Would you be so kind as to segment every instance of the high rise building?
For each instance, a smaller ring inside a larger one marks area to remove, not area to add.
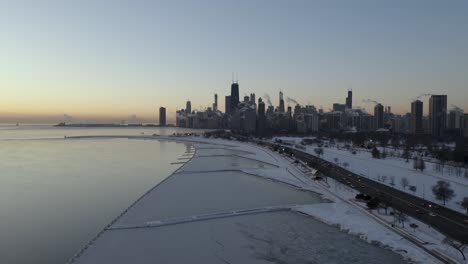
[[[464,137],[468,137],[468,113],[465,113],[464,116],[463,129],[464,133]]]
[[[302,107],[298,104],[297,103],[294,109],[294,116],[295,116],[299,115],[302,111]]]
[[[267,109],[267,113],[270,114],[274,113],[274,107],[271,105],[269,105]]]
[[[159,125],[162,126],[166,126],[166,108],[162,107],[160,107],[159,110]]]
[[[431,135],[435,137],[443,137],[445,133],[446,128],[447,112],[447,95],[432,95],[429,100],[429,127]]]
[[[382,104],[376,104],[374,108],[374,123],[375,129],[379,129],[384,127],[384,108]]]
[[[231,96],[225,96],[225,114],[229,114],[231,113],[231,109],[232,109],[231,105],[232,99],[231,101]]]
[[[285,107],[283,98],[283,94],[280,90],[279,95],[279,112],[281,113],[285,112]]]
[[[266,112],[265,108],[265,104],[262,99],[261,96],[258,100],[258,116],[265,116],[265,112]]]
[[[248,107],[241,110],[241,130],[245,133],[250,134],[254,134],[256,133],[257,125],[257,117],[255,109],[253,108]]]
[[[244,96],[244,103],[249,103],[250,101],[250,97],[248,96]]]
[[[463,118],[464,114],[462,110],[457,108],[456,108],[449,111],[448,120],[448,128],[453,130],[454,129],[462,129],[463,127]]]
[[[418,100],[417,100],[411,103],[411,133],[414,134],[421,134],[424,132],[423,127],[423,102]]]
[[[351,109],[352,109],[352,90],[348,90],[348,95],[346,99],[346,108]]]
[[[334,103],[333,106],[333,111],[338,112],[345,112],[346,106],[345,104]]]
[[[231,101],[231,105],[230,103],[231,109],[231,113],[234,112],[235,108],[236,110],[239,103],[239,85],[237,82],[233,82],[231,85],[231,97],[230,95]]]
[[[218,109],[218,96],[215,92],[214,97],[213,111],[217,111]]]
[[[255,93],[251,93],[250,96],[250,101],[252,104],[256,104],[256,102]]]
[[[266,130],[266,119],[265,104],[262,99],[263,98],[259,98],[258,101],[257,123],[257,133],[260,135],[264,135]]]
[[[189,114],[192,112],[191,105],[191,101],[188,100],[186,103],[186,107],[185,111],[188,115]]]

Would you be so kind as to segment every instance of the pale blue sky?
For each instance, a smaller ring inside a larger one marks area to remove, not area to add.
[[[259,97],[268,92],[276,104],[278,90],[304,104],[310,103],[328,110],[333,102],[344,102],[347,88],[352,87],[354,92],[354,104],[370,108],[361,100],[370,98],[391,106],[397,114],[409,111],[410,98],[423,93],[448,93],[449,102],[468,110],[468,1],[173,1],[20,1],[0,1],[0,117],[28,115],[40,119],[46,116],[59,116],[65,113],[79,118],[124,119],[133,114],[143,118],[154,118],[157,107],[166,105],[171,119],[176,108],[184,108],[186,98],[190,98],[195,108],[211,105],[214,91],[219,94],[222,107],[229,90],[232,71],[238,74],[241,95],[253,92]]]

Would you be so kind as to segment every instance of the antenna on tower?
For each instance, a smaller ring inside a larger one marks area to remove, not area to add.
[[[238,83],[238,73],[236,73],[236,83]]]
[[[232,83],[234,83],[234,72],[232,72]]]

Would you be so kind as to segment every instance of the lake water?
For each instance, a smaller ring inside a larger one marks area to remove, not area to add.
[[[95,236],[100,230],[149,189],[171,174],[179,165],[172,165],[187,149],[186,145],[167,142],[115,139],[63,140],[64,135],[113,135],[168,134],[181,131],[172,128],[90,129],[58,128],[47,126],[0,126],[0,263],[12,264],[21,263],[47,264],[64,263],[84,244]]]

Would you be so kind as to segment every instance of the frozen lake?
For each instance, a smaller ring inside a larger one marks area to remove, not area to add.
[[[174,130],[140,129],[84,129],[56,128],[37,126],[25,128],[26,127],[0,127],[0,263],[11,264],[63,264],[84,244],[91,239],[127,207],[149,189],[169,175],[181,165],[170,165],[186,151],[187,147],[183,144],[165,142],[119,139],[109,139],[63,140],[64,135],[102,134],[137,135],[149,133],[172,134]],[[53,139],[29,140],[38,138],[57,138]]]
[[[87,250],[77,263],[97,264],[104,263],[220,263],[250,263],[254,264],[283,263],[312,263],[345,264],[351,263],[364,264],[390,264],[405,263],[400,256],[392,252],[367,243],[354,236],[347,235],[336,228],[322,223],[310,217],[291,212],[275,212],[225,218],[154,228],[147,228],[124,230],[114,230],[105,232],[95,244]]]

